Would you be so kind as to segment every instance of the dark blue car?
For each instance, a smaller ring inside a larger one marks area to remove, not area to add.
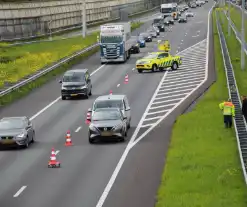
[[[139,44],[141,49],[142,48],[146,46],[146,42],[144,38],[145,37],[139,36],[137,41]]]

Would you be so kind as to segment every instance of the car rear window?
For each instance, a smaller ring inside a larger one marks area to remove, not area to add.
[[[122,100],[102,100],[100,101],[96,101],[94,105],[94,110],[101,108],[118,108],[122,110],[123,108],[123,104]]]

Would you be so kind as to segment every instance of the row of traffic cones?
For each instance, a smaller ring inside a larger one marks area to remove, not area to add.
[[[61,164],[59,161],[57,161],[56,155],[58,154],[56,153],[54,148],[52,148],[51,153],[50,159],[48,163],[48,168],[60,168]],[[70,130],[68,130],[66,134],[65,140],[65,144],[63,145],[68,146],[73,146],[73,143],[72,142]]]

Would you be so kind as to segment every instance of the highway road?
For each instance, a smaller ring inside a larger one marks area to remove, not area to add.
[[[113,207],[136,206],[149,207],[154,205],[157,188],[159,184],[161,172],[164,162],[165,153],[168,147],[169,139],[169,129],[158,134],[150,130],[149,134],[139,135],[139,131],[145,133],[141,127],[146,124],[147,114],[153,113],[154,107],[160,106],[160,110],[166,110],[171,114],[173,108],[182,103],[186,96],[202,82],[206,76],[205,68],[207,45],[207,32],[208,12],[214,3],[210,2],[202,7],[193,10],[196,15],[184,24],[175,23],[170,32],[162,33],[159,39],[168,39],[171,43],[173,55],[178,52],[183,56],[184,65],[176,72],[138,73],[133,69],[137,59],[154,50],[157,40],[151,43],[138,54],[132,55],[126,64],[113,64],[101,65],[98,53],[90,57],[72,68],[88,68],[92,74],[93,94],[88,100],[70,100],[62,101],[59,96],[60,90],[59,77],[33,92],[26,97],[3,109],[0,113],[0,117],[7,116],[17,116],[26,115],[32,118],[36,132],[36,143],[28,149],[22,150],[0,151],[0,199],[1,207],[51,207],[55,206],[64,207],[98,207],[102,206]],[[108,94],[110,90],[119,94],[126,94],[129,100],[132,112],[132,120],[131,127],[126,143],[103,143],[92,145],[88,144],[87,129],[85,119],[87,110],[92,104],[96,97],[100,95]],[[58,158],[62,165],[61,169],[48,169],[47,165],[52,147],[59,151]],[[71,129],[71,135],[74,146],[70,147],[64,147],[66,131]],[[146,130],[153,128],[158,124],[159,117],[156,113],[156,118]],[[144,31],[151,24],[149,20],[138,31]],[[169,108],[167,103],[163,102],[158,98],[163,98],[170,101],[173,107]],[[124,77],[127,73],[129,77],[129,83],[124,85]],[[166,125],[171,127],[172,123],[166,120]],[[185,76],[186,82],[178,78]],[[178,99],[171,95],[178,95]],[[178,88],[183,85],[183,90]]]

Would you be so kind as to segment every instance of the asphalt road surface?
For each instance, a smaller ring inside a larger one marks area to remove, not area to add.
[[[51,207],[55,206],[64,207],[93,207],[97,206],[118,207],[135,206],[149,207],[154,205],[157,188],[159,184],[160,176],[163,165],[165,152],[168,147],[168,139],[163,138],[164,134],[148,134],[139,139],[138,131],[142,125],[154,102],[158,101],[157,97],[167,98],[174,103],[180,104],[178,100],[160,90],[170,85],[174,87],[179,84],[178,78],[186,74],[186,80],[199,84],[203,79],[205,70],[202,66],[206,63],[204,55],[206,43],[208,12],[214,3],[210,2],[201,8],[193,9],[195,16],[184,24],[175,23],[170,32],[162,33],[159,39],[168,39],[171,44],[173,54],[180,51],[180,55],[184,56],[184,66],[174,74],[169,72],[146,73],[140,74],[133,70],[136,60],[149,52],[155,50],[156,40],[143,49],[140,54],[132,55],[126,64],[118,64],[100,65],[99,54],[95,54],[73,68],[88,68],[92,74],[93,94],[88,100],[69,100],[61,101],[60,96],[60,90],[59,77],[22,99],[1,111],[0,117],[26,115],[32,118],[36,132],[36,143],[25,150],[0,151],[0,207]],[[126,94],[130,103],[132,114],[131,128],[126,143],[103,143],[92,145],[88,144],[87,129],[85,119],[87,110],[98,96],[108,94],[110,90],[119,94]],[[52,147],[59,151],[57,158],[63,166],[59,169],[51,169],[47,168],[50,152]],[[64,147],[66,131],[71,129],[71,135],[74,146],[70,147]],[[143,30],[150,26],[151,22],[146,22],[139,31]],[[129,77],[129,83],[124,85],[124,77],[127,73]],[[181,99],[186,98],[185,93],[178,90]],[[196,45],[189,49],[181,51],[193,45]],[[173,125],[167,121],[166,126]],[[163,106],[161,102],[155,106]],[[200,75],[196,80],[196,73]],[[154,128],[156,122],[152,122]],[[164,133],[169,134],[169,130]],[[187,87],[191,90],[187,83]]]

